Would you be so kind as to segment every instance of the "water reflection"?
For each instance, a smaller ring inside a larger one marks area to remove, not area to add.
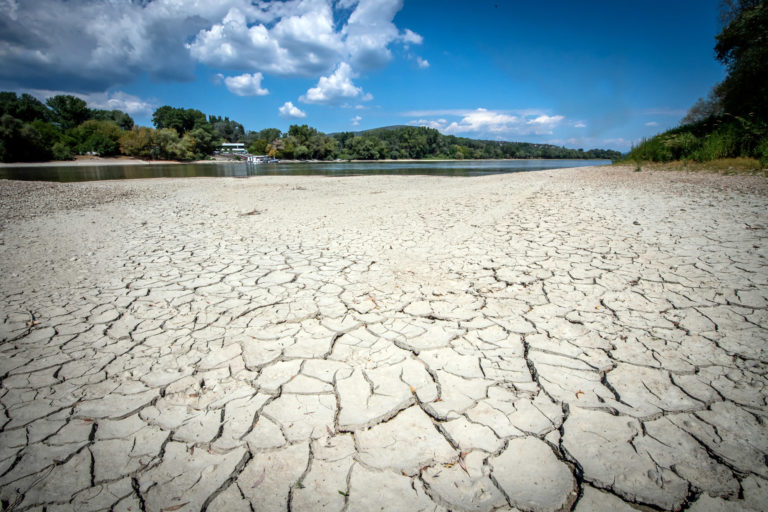
[[[67,182],[151,178],[210,177],[248,177],[266,175],[312,175],[347,176],[373,174],[401,175],[475,176],[514,172],[610,164],[609,160],[479,160],[472,161],[366,162],[294,163],[262,164],[255,165],[237,162],[223,163],[188,164],[128,165],[93,166],[55,166],[0,168],[0,179],[6,179]]]

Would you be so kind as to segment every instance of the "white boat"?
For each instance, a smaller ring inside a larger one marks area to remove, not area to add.
[[[256,164],[269,163],[279,163],[279,159],[269,157],[265,155],[247,155],[247,162]]]

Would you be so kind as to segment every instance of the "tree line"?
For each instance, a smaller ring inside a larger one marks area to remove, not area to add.
[[[764,0],[723,0],[721,7],[722,31],[717,35],[714,49],[716,59],[726,66],[727,76],[722,82],[714,86],[707,98],[699,99],[691,108],[678,127],[644,140],[630,151],[625,160],[663,162],[678,160],[692,160],[702,162],[726,158],[745,157],[759,159],[762,166],[768,166],[768,35],[768,2]]]
[[[83,154],[97,154],[105,157],[123,155],[147,159],[191,160],[204,158],[212,153],[225,140],[238,140],[244,136],[243,126],[226,118],[207,116],[198,110],[164,106],[155,111],[153,117],[154,128],[136,126],[130,115],[119,110],[89,109],[85,100],[69,95],[59,95],[46,99],[45,104],[29,94],[18,95],[13,92],[0,92],[0,160],[5,162],[26,161],[68,160]]]
[[[478,140],[442,134],[435,129],[410,126],[394,126],[361,132],[323,133],[307,125],[291,125],[286,133],[274,128],[245,132],[243,125],[226,117],[207,115],[198,110],[163,106],[155,110],[152,119],[154,128],[136,126],[130,115],[118,110],[90,109],[82,99],[67,95],[52,96],[44,103],[29,95],[3,91],[0,95],[0,161],[38,161],[71,159],[80,154],[97,154],[101,156],[123,155],[145,159],[168,159],[184,161],[204,158],[211,154],[224,142],[243,142],[251,154],[266,155],[281,159],[309,160],[450,159],[500,159],[523,158],[616,159],[622,155],[616,151],[597,149],[572,149],[546,144]]]
[[[285,134],[274,128],[248,133],[245,138],[246,146],[250,153],[283,159],[314,160],[445,159],[497,159],[528,158],[605,159],[618,159],[621,155],[618,151],[599,149],[572,149],[546,144],[478,140],[441,134],[438,130],[426,127],[400,126],[385,127],[361,132],[344,132],[332,134],[325,134],[308,125],[292,125]]]

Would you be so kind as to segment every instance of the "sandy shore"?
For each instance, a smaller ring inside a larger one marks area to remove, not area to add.
[[[636,503],[667,510],[761,510],[768,501],[768,388],[768,180],[758,177],[635,171],[626,167],[592,167],[467,178],[408,176],[153,179],[68,184],[0,181],[0,492],[3,508],[61,510],[524,510],[631,511]]]

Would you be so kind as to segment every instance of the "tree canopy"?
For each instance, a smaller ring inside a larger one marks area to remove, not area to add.
[[[86,102],[79,98],[69,95],[58,95],[47,99],[45,104],[27,93],[20,96],[12,92],[0,92],[0,161],[40,161],[53,159],[62,160],[69,159],[80,153],[96,153],[106,156],[115,155],[120,152],[119,140],[125,129],[130,129],[134,123],[130,115],[118,110],[93,110],[88,108]]]
[[[748,1],[734,14],[732,19],[716,38],[715,53],[718,60],[727,66],[728,75],[716,90],[721,99],[725,112],[740,116],[752,114],[763,120],[768,119],[768,4],[764,1]]]
[[[46,103],[53,115],[53,120],[58,123],[63,130],[75,127],[90,118],[90,112],[85,101],[74,96],[68,95],[58,95],[47,99]]]
[[[196,109],[175,108],[167,105],[159,108],[153,114],[152,121],[156,129],[169,128],[174,129],[180,136],[191,130],[198,127],[209,124],[205,114]]]
[[[118,125],[122,130],[130,130],[134,125],[134,121],[130,115],[119,110],[102,110],[96,109],[91,111],[91,119],[110,121]]]
[[[214,134],[219,138],[228,142],[242,142],[245,136],[245,131],[243,125],[226,117],[223,118],[219,116],[208,116],[208,121],[212,126]]]
[[[716,59],[726,66],[728,73],[723,82],[714,86],[707,98],[700,98],[681,121],[681,126],[640,142],[627,156],[628,160],[646,160],[663,162],[672,160],[687,159],[702,161],[735,157],[749,157],[759,159],[762,165],[768,165],[768,3],[764,0],[723,0],[721,6],[722,31],[717,35],[714,50]]]

